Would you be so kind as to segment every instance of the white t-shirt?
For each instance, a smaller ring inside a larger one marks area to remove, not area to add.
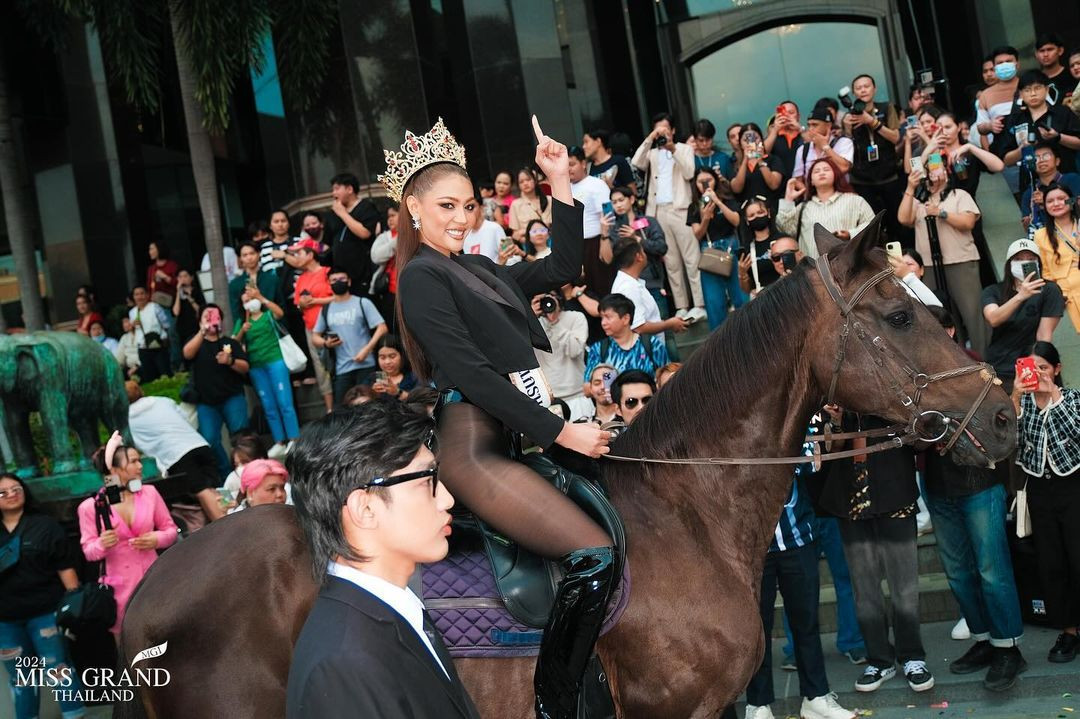
[[[673,194],[672,177],[675,163],[673,154],[670,150],[664,149],[659,149],[657,155],[657,179],[655,200],[657,204],[669,204],[673,202]]]
[[[501,225],[492,221],[484,220],[480,228],[471,230],[464,240],[463,253],[468,254],[480,254],[486,256],[494,262],[498,262],[499,244],[505,239],[506,233]]]
[[[805,175],[810,166],[819,156],[817,147],[812,143],[799,146],[795,151],[796,158],[793,170],[792,177],[805,179]],[[854,146],[850,138],[840,137],[831,145],[835,153],[849,162],[853,162],[854,154]],[[804,150],[806,153],[804,161]]]
[[[662,319],[658,305],[652,295],[648,290],[644,280],[634,278],[620,269],[613,282],[611,292],[624,295],[634,303],[635,310],[631,323],[631,328],[635,330],[644,323],[655,322],[660,322]],[[656,333],[662,342],[666,342],[665,333]]]
[[[229,246],[225,246],[223,252],[226,276],[229,278],[235,277],[240,271],[236,250]],[[202,259],[200,267],[200,271],[205,272],[210,271],[210,258],[209,253],[205,253]]]
[[[611,190],[603,180],[593,176],[587,176],[580,181],[572,184],[572,195],[574,199],[581,202],[584,206],[583,226],[585,238],[592,238],[601,235],[601,226],[600,221],[603,209],[603,204],[609,201]]]
[[[206,440],[187,422],[178,405],[169,398],[147,396],[139,399],[129,407],[129,426],[135,445],[143,454],[154,457],[160,470],[167,475],[169,469],[186,454],[200,447],[208,447]]]

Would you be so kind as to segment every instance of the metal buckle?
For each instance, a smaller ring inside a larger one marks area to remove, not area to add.
[[[952,419],[941,412],[936,410],[925,410],[915,415],[912,424],[912,432],[922,441],[930,443],[934,443],[942,440],[948,433]],[[919,420],[929,415],[935,415],[941,418],[944,428],[938,436],[931,438],[923,437],[919,430]]]

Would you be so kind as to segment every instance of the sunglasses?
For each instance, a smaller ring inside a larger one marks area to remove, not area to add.
[[[796,254],[794,250],[790,250],[771,256],[772,263],[782,263],[785,256],[793,256]]]
[[[24,493],[22,487],[13,487],[12,489],[0,491],[0,500],[8,497],[16,497]]]
[[[647,395],[639,398],[635,397],[626,398],[624,401],[625,406],[629,409],[634,409],[638,404],[640,402],[642,406],[647,405],[653,397],[653,395]]]

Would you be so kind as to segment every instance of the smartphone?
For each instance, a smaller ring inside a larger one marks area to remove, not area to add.
[[[906,117],[906,127],[909,129],[914,129],[918,124],[918,119],[916,115],[911,115]]]
[[[610,202],[604,202],[602,205],[602,214],[605,216],[609,216],[614,214],[613,204]]]
[[[1039,275],[1039,267],[1037,261],[1022,261],[1021,266],[1022,272],[1025,278],[1034,274],[1035,277],[1032,279],[1037,279]]]
[[[605,394],[609,402],[611,399],[611,395],[610,391],[613,383],[617,376],[617,372],[610,370],[605,370],[602,375],[602,380]]]
[[[910,162],[912,171],[922,173],[924,168],[923,167],[923,162],[921,157],[913,157]]]
[[[104,478],[105,492],[107,500],[110,505],[119,504],[121,501],[121,486],[119,478],[115,475],[109,475]]]
[[[634,230],[641,230],[647,228],[649,224],[648,218],[641,217],[634,220],[631,224],[631,228]]]
[[[1015,381],[1023,387],[1034,389],[1038,387],[1039,377],[1035,362],[1035,358],[1032,356],[1018,358],[1015,365],[1016,369],[1016,376]]]
[[[340,337],[336,332],[326,332],[323,336],[325,341],[329,341],[336,340]]]
[[[384,371],[379,370],[375,372],[374,379],[375,383],[379,383],[388,384],[388,374]]]
[[[902,250],[899,242],[888,242],[885,246],[887,255],[899,259],[902,257]]]
[[[785,271],[794,271],[798,263],[796,258],[796,254],[792,250],[781,254],[782,265]]]
[[[504,237],[500,242],[499,249],[500,252],[505,252],[513,246],[513,242],[512,238],[508,237]]]

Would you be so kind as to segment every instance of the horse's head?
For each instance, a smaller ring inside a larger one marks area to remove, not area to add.
[[[924,305],[910,295],[890,271],[885,252],[879,247],[881,214],[858,235],[845,243],[818,225],[814,230],[820,257],[814,278],[826,310],[808,345],[814,377],[827,398],[850,410],[876,415],[889,421],[909,424],[924,440],[951,443],[958,461],[983,467],[1005,458],[1014,449],[1016,417],[1010,399],[993,378],[989,366],[978,365],[952,340]]]

